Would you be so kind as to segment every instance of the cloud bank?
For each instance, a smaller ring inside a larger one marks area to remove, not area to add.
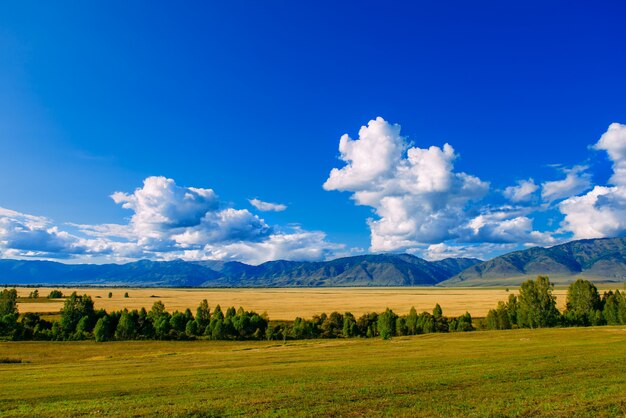
[[[190,260],[214,259],[225,260],[237,260],[255,264],[277,259],[298,260],[318,260],[327,258],[332,252],[342,250],[344,246],[327,242],[325,233],[318,231],[307,231],[296,227],[285,230],[270,226],[261,218],[245,209],[235,209],[224,204],[212,189],[178,186],[173,179],[155,176],[146,178],[141,186],[131,193],[116,192],[111,195],[112,201],[133,212],[128,224],[70,225],[78,230],[75,234],[62,231],[47,218],[28,215],[0,208],[0,250],[4,256],[23,257],[68,258],[79,256],[91,256],[110,257],[114,260],[124,261],[141,258],[164,260],[179,258]]]

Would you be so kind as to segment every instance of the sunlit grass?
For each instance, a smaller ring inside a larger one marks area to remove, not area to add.
[[[104,343],[82,342],[9,342],[0,344],[0,358],[21,359],[23,364],[0,364],[0,414],[14,416],[61,416],[91,414],[119,416],[148,415],[184,416],[239,415],[308,416],[331,415],[479,416],[492,415],[586,415],[614,416],[626,413],[626,329],[622,327],[601,327],[439,334],[397,338],[387,341],[377,339],[307,340],[286,343],[266,342],[161,342],[157,341]]]

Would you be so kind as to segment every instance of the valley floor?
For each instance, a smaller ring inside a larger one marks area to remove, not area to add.
[[[431,311],[438,302],[447,316],[459,316],[468,311],[475,317],[484,317],[490,309],[494,309],[499,301],[507,301],[509,292],[506,287],[486,288],[394,287],[372,287],[368,288],[166,288],[60,288],[66,296],[73,291],[92,296],[96,309],[112,310],[151,308],[155,301],[161,300],[169,311],[191,309],[193,313],[203,299],[207,299],[212,309],[218,304],[223,308],[230,306],[242,307],[260,313],[267,312],[271,320],[293,320],[298,316],[306,318],[325,312],[351,312],[357,316],[370,312],[380,312],[390,308],[400,314],[407,314],[413,305],[418,311]],[[56,313],[60,311],[64,303],[64,299],[47,299],[46,297],[53,288],[39,287],[40,298],[35,300],[26,298],[35,288],[17,287],[18,294],[21,298],[18,307],[20,312]],[[559,309],[563,309],[565,304],[566,287],[557,287],[554,292]],[[623,288],[622,284],[598,285],[600,291]],[[518,286],[509,288],[511,292],[517,293]],[[123,296],[126,292],[130,295],[127,299]],[[107,297],[110,291],[113,297]]]
[[[307,340],[283,343],[269,342],[228,342],[206,341],[182,342],[6,342],[0,344],[0,416],[61,416],[84,415],[135,416],[222,416],[243,415],[280,416],[483,416],[491,415],[620,416],[626,413],[626,327],[584,328],[498,331],[423,335],[414,337],[400,337],[387,341],[376,339]]]

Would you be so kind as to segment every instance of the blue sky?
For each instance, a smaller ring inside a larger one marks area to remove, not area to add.
[[[612,123],[626,123],[626,31],[624,2],[601,2],[592,6],[567,2],[422,2],[415,4],[275,2],[261,5],[256,2],[197,2],[174,6],[171,2],[44,4],[25,1],[0,4],[0,208],[0,258],[49,258],[70,261],[124,261],[140,258],[219,258],[258,262],[274,258],[317,259],[370,251],[406,251],[428,258],[461,255],[486,257],[530,245],[551,245],[568,239],[624,235],[626,200],[619,175],[626,139],[622,125],[615,126],[602,146],[594,147]],[[356,161],[340,154],[339,141],[344,133],[357,140]],[[357,168],[328,184],[330,170],[359,166],[357,155],[364,155],[360,167],[379,166],[378,172]],[[536,189],[528,195],[505,189],[532,178]],[[385,119],[371,128],[370,143],[359,138],[359,129],[379,116]],[[285,205],[284,210],[260,210],[249,199]],[[399,153],[385,161],[376,150],[389,145]],[[417,164],[407,157],[410,148],[432,151],[419,153]],[[217,197],[193,189],[212,189]],[[467,192],[472,178],[479,186]],[[454,151],[444,153],[447,142]]]

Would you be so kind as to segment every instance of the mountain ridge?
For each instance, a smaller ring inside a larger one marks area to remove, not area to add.
[[[451,259],[431,262],[408,254],[374,254],[340,258],[331,261],[305,262],[280,260],[268,262],[255,266],[235,261],[185,261],[181,260],[165,261],[141,260],[124,264],[66,264],[52,261],[0,259],[0,283],[16,285],[73,285],[169,287],[309,287],[344,286],[431,286],[449,278],[481,260],[465,258]]]
[[[548,275],[554,283],[568,283],[578,278],[589,278],[599,282],[622,282],[626,280],[626,237],[612,238],[586,239],[572,241],[550,247],[534,247],[505,254],[469,267],[448,280],[441,282],[441,286],[517,285],[528,277],[539,275]]]

